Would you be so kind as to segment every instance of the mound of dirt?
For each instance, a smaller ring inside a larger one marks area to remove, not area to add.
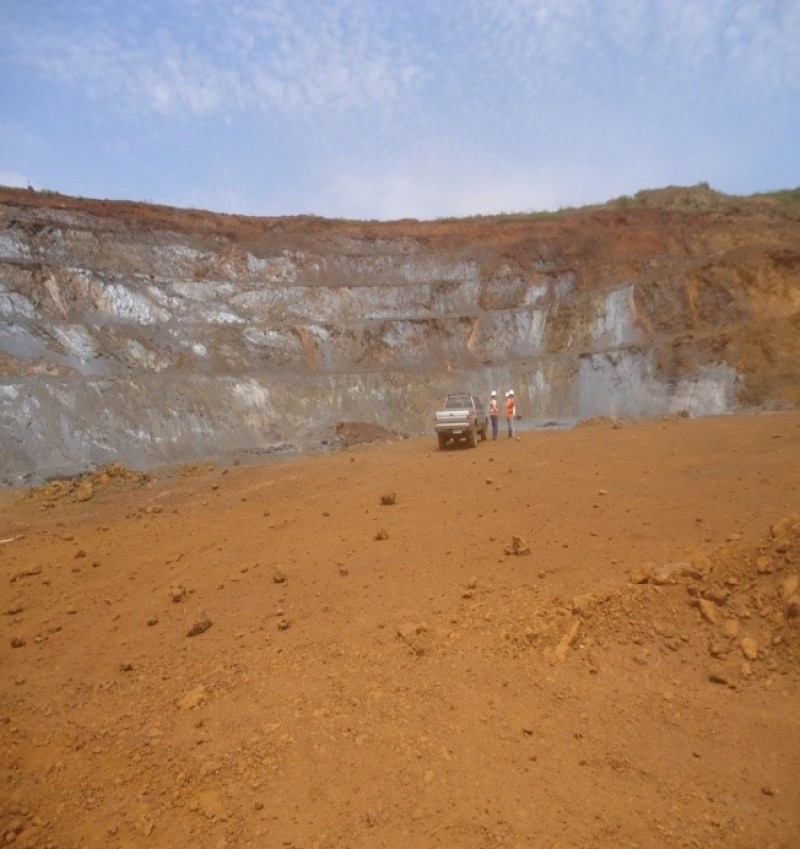
[[[152,479],[148,473],[134,471],[119,463],[111,463],[98,470],[69,479],[53,480],[43,485],[32,488],[23,494],[22,498],[38,500],[44,508],[52,507],[57,501],[64,499],[79,502],[91,501],[98,489],[121,484],[145,484]]]
[[[642,646],[636,661],[647,664],[657,652],[679,652],[695,641],[701,660],[705,646],[709,680],[736,688],[752,683],[774,682],[777,676],[797,674],[800,646],[797,617],[800,612],[800,514],[793,514],[773,523],[769,536],[758,548],[745,552],[737,534],[709,556],[700,550],[686,559],[644,564],[633,569],[630,586],[598,595],[585,594],[571,599],[571,613],[581,621],[584,638],[595,642],[616,639]]]
[[[335,438],[337,447],[346,447],[359,444],[364,444],[381,441],[390,441],[398,438],[399,434],[389,429],[373,423],[358,421],[338,421],[335,426]]]

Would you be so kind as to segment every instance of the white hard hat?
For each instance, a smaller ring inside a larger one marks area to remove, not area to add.
[[[513,390],[509,390],[508,394],[510,395],[508,396],[512,396],[514,395],[514,391]]]
[[[492,395],[493,397],[497,395],[497,392],[493,390],[491,393],[491,397]]]

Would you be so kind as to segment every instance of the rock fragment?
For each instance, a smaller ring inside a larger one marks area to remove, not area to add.
[[[714,657],[721,657],[727,654],[729,650],[729,646],[726,641],[719,639],[713,639],[709,645],[709,653]]]
[[[94,497],[94,486],[90,480],[83,480],[77,487],[75,491],[75,500],[79,502],[86,502],[90,500]]]
[[[652,578],[655,568],[655,564],[651,563],[647,563],[636,567],[632,570],[630,577],[630,582],[633,584],[647,584]]]
[[[695,552],[691,557],[690,561],[692,567],[701,578],[707,576],[713,570],[713,565],[710,558],[703,552]]]
[[[207,691],[205,685],[200,684],[184,695],[179,703],[179,707],[184,710],[191,710],[201,705],[207,699]]]
[[[726,603],[730,595],[729,591],[719,588],[708,588],[703,594],[704,598],[720,606]]]
[[[569,649],[575,641],[581,624],[580,619],[573,618],[566,633],[562,637],[552,654],[552,662],[563,662]]]
[[[698,606],[703,619],[710,624],[716,624],[717,618],[716,611],[716,607],[713,602],[712,602],[704,598],[698,601]]]
[[[655,586],[666,586],[675,583],[674,571],[669,568],[663,567],[656,570],[652,576],[652,581]]]
[[[511,556],[522,556],[531,554],[531,549],[527,542],[520,536],[516,535],[512,535],[512,541],[511,546],[504,547],[505,554]]]
[[[187,594],[186,588],[183,585],[177,584],[170,587],[170,596],[173,603],[180,603],[186,600]]]
[[[746,636],[740,642],[740,647],[742,652],[746,659],[751,660],[756,660],[758,657],[758,645],[755,639],[749,636]]]
[[[800,576],[796,573],[784,579],[781,583],[780,590],[782,598],[787,599],[797,594],[798,588],[800,588]]]
[[[187,633],[187,637],[192,637],[203,633],[211,627],[213,623],[208,614],[201,612],[199,619],[192,624]]]

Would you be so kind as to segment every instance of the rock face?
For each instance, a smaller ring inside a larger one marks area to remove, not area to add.
[[[733,199],[699,187],[645,193],[601,207],[543,216],[517,216],[434,222],[359,223],[307,218],[249,218],[0,188],[0,477],[6,484],[35,480],[117,461],[140,467],[205,458],[229,458],[330,443],[337,420],[361,421],[409,434],[425,432],[443,393],[461,387],[484,396],[513,386],[524,427],[596,417],[646,417],[677,413],[707,415],[744,409],[795,406],[800,400],[800,218],[795,207],[771,198]]]

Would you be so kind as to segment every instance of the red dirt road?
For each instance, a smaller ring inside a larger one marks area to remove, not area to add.
[[[796,847],[800,830],[800,598],[800,412],[699,420],[677,419],[619,426],[599,421],[568,432],[536,431],[466,449],[438,451],[434,437],[357,447],[333,454],[252,467],[188,468],[144,478],[122,471],[0,497],[0,752],[0,844],[27,847],[465,847]]]

